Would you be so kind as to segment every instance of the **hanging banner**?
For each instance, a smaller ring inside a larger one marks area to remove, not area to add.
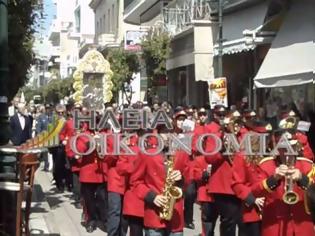
[[[222,105],[226,107],[228,107],[227,87],[227,79],[224,77],[220,77],[222,78],[217,78],[210,80],[208,85],[209,92],[209,96],[211,109],[212,109],[217,105]]]

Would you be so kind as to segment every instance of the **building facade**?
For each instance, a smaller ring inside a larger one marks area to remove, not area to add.
[[[94,41],[94,27],[90,27],[94,24],[94,13],[89,7],[87,1],[81,0],[69,0],[65,1],[59,0],[55,0],[56,8],[56,17],[51,26],[49,38],[53,46],[52,53],[50,60],[50,68],[54,68],[59,67],[59,73],[61,79],[71,76],[75,69],[81,54],[84,54],[93,43]]]
[[[94,42],[99,51],[106,57],[109,50],[115,48],[124,47],[124,43],[125,35],[127,31],[135,31],[139,30],[139,26],[127,23],[123,21],[124,1],[108,0],[92,0],[89,5],[94,12],[95,22],[95,35]],[[130,87],[125,89],[132,91],[131,103],[143,100],[143,96],[140,90],[140,77],[138,74],[134,74],[134,79],[131,84]],[[127,98],[126,98],[121,91],[115,99],[120,105],[127,101]]]

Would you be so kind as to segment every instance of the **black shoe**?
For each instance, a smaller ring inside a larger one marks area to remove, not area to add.
[[[67,192],[72,192],[72,187],[69,187],[69,185],[66,189]]]
[[[185,225],[185,229],[186,228],[194,230],[195,228],[195,227],[194,223],[186,223]]]
[[[57,187],[57,193],[64,193],[64,188],[62,187]]]
[[[98,223],[98,227],[101,231],[106,232],[107,232],[107,223],[105,222],[99,221]]]
[[[88,223],[87,222],[86,231],[89,233],[91,233],[95,231],[96,229],[95,223],[96,222],[92,221]]]
[[[76,209],[82,209],[83,208],[80,202],[75,202],[74,205]]]

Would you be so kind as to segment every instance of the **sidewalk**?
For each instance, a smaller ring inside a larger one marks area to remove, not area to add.
[[[73,200],[71,198],[72,194],[68,192],[61,194],[55,193],[55,188],[52,184],[52,176],[50,172],[43,172],[41,166],[36,173],[35,182],[34,197],[33,199],[30,223],[31,234],[34,235],[66,236],[104,236],[108,234],[98,229],[92,233],[87,233],[85,229],[81,224],[81,216],[82,210],[76,209],[73,204]],[[195,236],[201,232],[200,215],[199,206],[195,205],[195,223],[196,229],[194,230],[185,229],[184,235]]]

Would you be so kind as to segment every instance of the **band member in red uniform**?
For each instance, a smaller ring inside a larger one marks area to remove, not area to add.
[[[79,162],[75,157],[73,150],[71,150],[69,139],[72,137],[76,134],[76,130],[74,128],[74,121],[72,115],[69,115],[69,116],[59,136],[60,139],[65,148],[66,155],[72,174],[72,182],[73,186],[72,190],[75,202],[75,204],[74,202],[76,208],[80,209],[82,208],[81,203],[80,184],[79,177],[79,173],[80,169],[79,166]],[[82,108],[80,104],[75,104],[75,109],[80,110]]]
[[[315,184],[313,183],[308,187],[307,192],[307,200],[306,200],[308,204],[307,207],[308,207],[311,214],[312,219],[314,224],[315,224]]]
[[[201,207],[202,232],[202,236],[214,236],[215,225],[218,215],[216,208],[215,209],[214,199],[212,195],[208,193],[207,186],[208,181],[210,176],[211,176],[212,166],[208,164],[203,156],[196,156],[194,162],[193,176],[197,184],[197,200]]]
[[[174,209],[171,219],[167,220],[161,219],[160,214],[163,208],[167,210],[168,202],[168,198],[163,194],[163,190],[169,188],[177,187],[181,188],[183,184],[182,174],[185,167],[183,162],[188,154],[182,151],[176,151],[175,155],[167,156],[163,152],[157,153],[158,150],[155,144],[157,142],[154,138],[150,138],[148,143],[146,153],[141,153],[141,162],[139,168],[139,175],[138,175],[136,191],[138,196],[145,201],[144,216],[144,226],[146,227],[145,234],[147,236],[182,236],[183,234],[184,223],[183,208],[183,199],[180,195],[180,191],[177,191],[179,199],[177,199],[173,209]]]
[[[215,205],[219,213],[221,222],[220,227],[221,236],[234,236],[236,232],[236,225],[238,225],[239,231],[239,235],[244,235],[244,225],[242,221],[241,210],[241,200],[235,196],[235,194],[231,187],[232,181],[232,169],[233,155],[223,155],[222,152],[215,152],[217,144],[215,138],[207,138],[206,143],[206,153],[205,158],[208,164],[212,164],[212,174],[210,179],[209,177],[208,190],[214,197],[215,201]],[[223,133],[226,130],[222,130],[222,119],[224,119],[225,110],[223,106],[216,106],[214,109],[214,121],[207,125],[207,133],[210,133],[223,140]],[[230,116],[229,118],[231,122],[226,125],[233,129],[227,132],[234,132],[234,126],[230,127],[233,118]]]
[[[303,132],[296,129],[297,128],[295,127],[289,131],[293,134],[295,139],[299,142],[302,147],[303,156],[313,161],[314,161],[314,154],[310,145],[308,139],[307,135]],[[295,119],[296,121],[296,126],[298,125],[298,119],[295,112],[293,111],[289,111],[291,112],[284,112],[281,116],[282,120],[281,120],[279,125],[280,127],[283,122],[286,122],[286,120]]]
[[[126,236],[127,232],[128,223],[122,214],[123,204],[123,197],[126,189],[125,176],[119,175],[117,172],[117,162],[120,155],[110,155],[106,156],[105,161],[107,165],[108,171],[108,183],[107,187],[108,191],[108,209],[107,230],[108,236]]]
[[[80,177],[81,189],[82,197],[86,208],[88,219],[86,226],[87,233],[92,233],[96,229],[98,220],[101,224],[100,227],[105,229],[106,219],[106,199],[104,199],[105,193],[103,164],[103,159],[100,159],[96,150],[94,150],[91,154],[85,155],[81,157],[80,164]],[[80,136],[77,141],[76,146],[80,153],[85,153],[89,149],[90,141],[87,137]],[[94,131],[88,129],[82,133],[87,135],[94,136]]]
[[[264,198],[255,198],[251,191],[250,187],[256,183],[259,179],[259,163],[265,156],[257,154],[251,155],[247,154],[243,152],[239,152],[235,157],[233,163],[233,178],[232,187],[237,197],[243,201],[242,209],[243,217],[243,221],[245,225],[246,234],[249,236],[260,236],[261,232],[261,219],[262,209],[264,202]],[[272,125],[257,121],[252,123],[251,130],[257,133],[270,133],[272,130]],[[260,150],[260,141],[258,136],[251,136],[251,148],[253,153],[258,153]],[[269,136],[269,140],[271,140]]]
[[[260,163],[261,180],[256,184],[252,186],[252,191],[255,197],[265,197],[265,203],[263,208],[262,227],[262,236],[292,236],[301,235],[314,236],[315,234],[314,227],[310,213],[306,203],[305,192],[312,181],[314,181],[314,177],[313,162],[304,157],[297,157],[293,155],[284,155],[288,150],[285,148],[278,148],[278,156],[263,159]],[[296,149],[297,140],[291,140],[290,142],[293,148]],[[283,134],[282,132],[278,132],[276,140],[279,140],[279,136]]]
[[[124,195],[123,206],[123,214],[128,221],[130,236],[139,236],[143,235],[143,228],[144,206],[144,201],[137,197],[135,190],[135,179],[137,178],[139,170],[138,167],[141,161],[140,156],[140,149],[138,145],[138,137],[136,134],[130,138],[128,145],[129,147],[136,155],[120,155],[116,167],[118,174],[126,178],[126,191]]]
[[[193,168],[193,155],[187,155],[187,160],[183,160],[185,163],[186,168],[183,174],[184,179],[185,183],[184,188],[184,211],[185,227],[187,228],[194,229],[195,227],[194,222],[193,224],[194,205],[196,198],[197,191],[196,188],[196,184],[193,178],[192,172]],[[184,121],[188,118],[187,113],[183,110],[181,110],[174,114],[174,120],[173,124],[174,128],[174,134],[180,139],[185,137],[185,135],[189,135],[192,131],[188,131],[184,133],[182,128]],[[193,109],[188,109],[192,116]],[[193,122],[192,119],[191,122]]]

